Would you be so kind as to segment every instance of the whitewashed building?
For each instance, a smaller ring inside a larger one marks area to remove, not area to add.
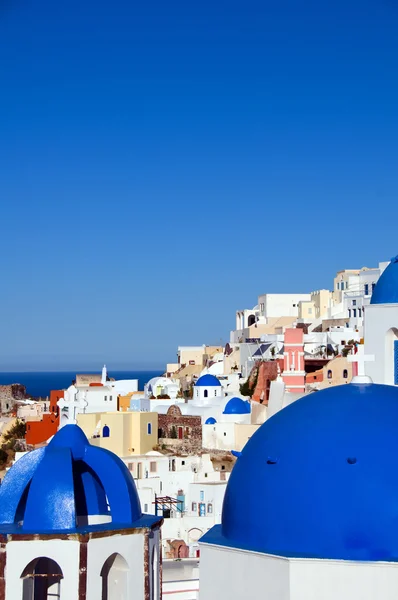
[[[100,598],[111,600],[135,598],[142,600],[160,599],[160,534],[161,518],[143,514],[133,480],[124,464],[117,456],[103,449],[91,446],[80,428],[75,425],[67,425],[56,434],[48,446],[23,455],[7,473],[0,488],[0,530],[2,538],[0,569],[0,597],[6,600],[96,600]]]
[[[398,388],[391,386],[379,386],[362,377],[347,385],[338,386],[306,396],[281,410],[265,423],[246,445],[233,470],[225,494],[221,524],[214,527],[199,541],[201,552],[200,575],[200,600],[261,598],[283,600],[354,600],[395,600],[398,595],[398,525],[396,508],[398,501],[398,482],[396,477],[398,416]]]

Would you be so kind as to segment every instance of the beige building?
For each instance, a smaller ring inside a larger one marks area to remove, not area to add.
[[[327,316],[329,308],[331,307],[333,295],[329,290],[323,289],[311,293],[311,297],[310,301],[301,301],[299,304],[299,318],[308,321],[310,321]]]
[[[329,387],[347,384],[351,382],[353,375],[352,364],[346,357],[339,356],[329,361],[322,369],[306,375],[306,383],[309,389],[324,389]]]
[[[182,365],[189,366],[201,366],[202,368],[206,366],[208,360],[212,358],[216,354],[223,351],[223,346],[209,346],[203,345],[201,346],[182,346],[178,347],[178,363],[179,369]]]
[[[144,454],[152,450],[158,444],[158,414],[154,412],[111,412],[107,413],[78,414],[77,422],[84,432],[91,444],[112,451],[120,457],[126,457],[131,455]]]
[[[177,363],[168,363],[166,366],[166,374],[165,376],[169,378],[172,378],[174,373],[180,369],[181,365]]]

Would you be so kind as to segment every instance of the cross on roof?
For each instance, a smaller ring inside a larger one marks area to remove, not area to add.
[[[357,363],[358,367],[357,373],[357,377],[360,378],[366,377],[365,370],[365,362],[372,362],[376,359],[374,355],[365,355],[364,350],[364,345],[359,345],[355,354],[348,355],[347,360],[352,363]],[[367,379],[371,381],[370,378],[365,378]],[[357,383],[361,383],[358,380]],[[354,384],[356,382],[353,380]]]
[[[84,412],[84,410],[88,404],[86,398],[86,393],[81,391],[82,390],[77,390],[75,386],[71,386],[64,393],[64,398],[61,398],[57,403],[67,420],[67,423],[65,423],[65,420],[61,418],[60,421],[60,427],[64,424],[72,424],[76,424],[76,418],[78,413]]]

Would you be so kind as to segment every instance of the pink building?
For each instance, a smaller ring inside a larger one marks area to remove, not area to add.
[[[305,378],[304,355],[304,333],[302,329],[298,328],[286,328],[284,336],[284,369],[282,375],[283,380],[286,386],[286,390],[292,392],[305,392]]]

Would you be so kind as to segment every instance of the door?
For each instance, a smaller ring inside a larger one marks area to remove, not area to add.
[[[182,440],[183,438],[183,427],[178,427],[178,439]]]
[[[205,516],[206,512],[205,505],[205,503],[200,503],[199,506],[199,515],[200,517]]]

